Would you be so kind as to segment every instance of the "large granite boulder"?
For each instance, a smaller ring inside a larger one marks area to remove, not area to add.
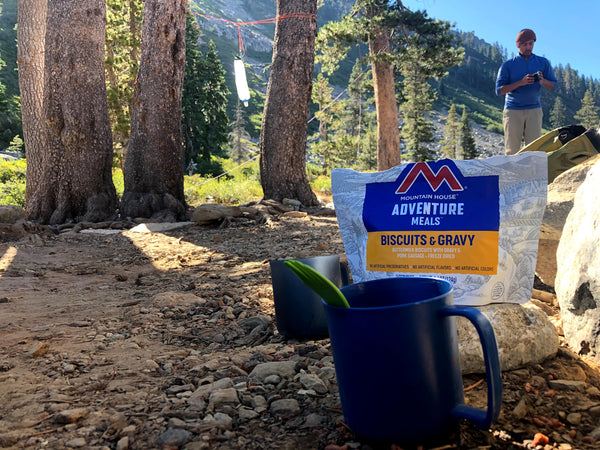
[[[20,220],[25,220],[25,212],[23,208],[19,206],[13,205],[0,205],[0,223],[7,224],[13,224]]]
[[[600,160],[600,156],[584,162],[563,173],[554,180],[548,187],[547,205],[545,210],[540,232],[536,273],[543,282],[550,286],[554,286],[557,269],[556,253],[566,219],[571,210],[576,192],[585,179],[588,172],[594,164]]]
[[[580,354],[585,354],[600,361],[600,220],[600,205],[598,198],[600,191],[600,161],[596,161],[576,193],[573,207],[565,223],[557,252],[557,273],[555,287],[561,311],[565,338],[572,349]]]
[[[544,311],[529,302],[523,305],[515,304],[493,304],[477,307],[490,321],[495,332],[501,368],[503,371],[516,369],[531,364],[539,363],[548,358],[556,355],[559,345],[558,332]],[[462,317],[457,317],[457,327],[461,368],[464,374],[485,372],[485,367],[481,345],[475,328],[468,320]]]

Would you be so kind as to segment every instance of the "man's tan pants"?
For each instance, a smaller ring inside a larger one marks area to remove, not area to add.
[[[539,137],[541,133],[543,115],[541,107],[533,109],[518,110],[512,109],[504,109],[503,114],[503,121],[505,145],[505,152],[507,155],[516,154],[521,148],[521,143],[524,138],[525,145],[529,144]]]

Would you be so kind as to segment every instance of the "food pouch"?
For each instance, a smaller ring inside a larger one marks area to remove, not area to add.
[[[403,164],[383,172],[361,173],[348,169],[332,170],[332,193],[340,231],[354,282],[397,276],[432,276],[450,280],[454,285],[454,304],[475,306],[493,303],[525,303],[531,299],[537,256],[539,233],[546,204],[547,186],[547,156],[542,152],[528,152],[523,154],[471,160],[444,160]]]

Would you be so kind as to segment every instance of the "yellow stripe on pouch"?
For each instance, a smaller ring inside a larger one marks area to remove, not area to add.
[[[463,274],[471,274],[492,275],[497,273],[498,259],[498,231],[384,231],[368,233],[367,244],[367,270],[372,271],[419,273]]]

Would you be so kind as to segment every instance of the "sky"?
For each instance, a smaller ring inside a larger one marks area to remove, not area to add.
[[[553,67],[569,65],[580,74],[600,80],[600,0],[541,0],[402,0],[403,5],[412,10],[426,10],[429,17],[454,23],[457,30],[473,33],[490,44],[497,43],[507,50],[507,54],[517,53],[516,36],[522,28],[531,28],[536,34],[537,39],[534,47],[534,53],[549,59]]]

